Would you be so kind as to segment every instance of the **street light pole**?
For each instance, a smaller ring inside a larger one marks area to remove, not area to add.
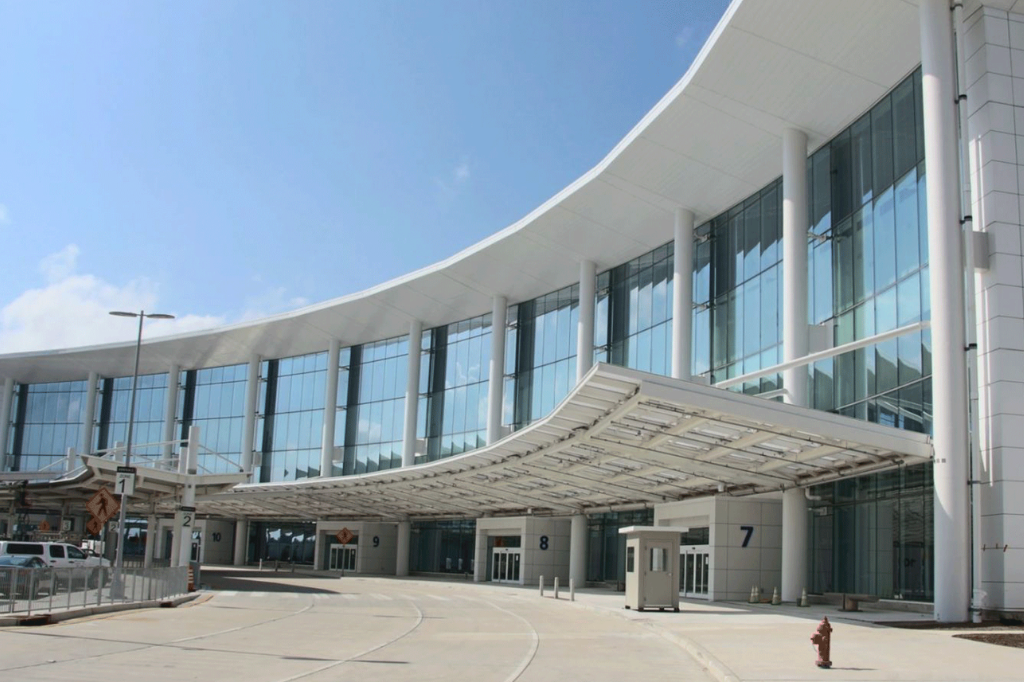
[[[138,330],[135,351],[134,365],[130,395],[130,406],[126,440],[124,466],[130,468],[135,406],[143,326],[145,318],[158,319],[173,319],[174,315],[155,313],[146,314],[144,310],[137,313],[120,311],[110,311],[111,315],[122,317],[138,317]],[[124,570],[123,562],[126,537],[126,495],[122,495],[119,513],[118,532],[118,541],[116,553],[114,574],[111,589],[112,597],[120,599],[124,596]]]

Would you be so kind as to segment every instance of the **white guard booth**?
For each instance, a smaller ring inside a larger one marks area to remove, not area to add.
[[[689,530],[685,527],[663,526],[657,527],[631,526],[620,529],[620,533],[626,535],[626,579],[625,584],[626,608],[641,611],[648,607],[662,610],[669,608],[679,612],[680,539],[682,534]]]

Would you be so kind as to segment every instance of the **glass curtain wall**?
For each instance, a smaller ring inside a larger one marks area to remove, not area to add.
[[[312,565],[314,563],[316,531],[314,523],[294,523],[254,522],[250,524],[247,562],[278,561]]]
[[[287,481],[319,476],[327,363],[328,353],[323,352],[264,362],[260,371],[263,377],[259,404],[264,406],[263,414],[257,421],[257,439],[256,449],[262,453],[259,480],[263,482]]]
[[[421,419],[423,426],[418,435],[426,439],[426,451],[417,461],[431,461],[468,451],[486,445],[486,428],[491,336],[491,314],[476,317],[433,329],[426,344],[429,351],[421,365],[421,380],[426,373],[428,384],[420,389],[426,392],[426,410]]]
[[[430,573],[472,573],[474,569],[475,531],[476,524],[473,519],[467,520],[447,520],[416,522],[412,523],[410,542],[410,571]]]
[[[515,430],[549,414],[575,385],[579,284],[509,307],[509,318],[514,321],[507,333],[507,348],[515,348],[514,382],[506,381],[506,390],[512,388],[513,396],[506,395],[506,404],[511,406],[511,422]]]
[[[408,336],[402,336],[350,348],[342,357],[342,362],[347,358],[348,365],[342,365],[339,376],[339,404],[344,390],[346,408],[339,412],[339,421],[344,423],[340,436],[344,445],[342,475],[361,474],[401,466],[403,437],[406,381],[408,370]]]
[[[653,509],[588,515],[587,570],[587,581],[600,582],[619,582],[625,580],[625,556],[626,536],[619,533],[619,529],[634,525],[653,526]]]
[[[177,414],[181,427],[181,439],[187,439],[189,427],[195,425],[200,426],[200,440],[202,446],[212,451],[201,450],[197,459],[199,473],[229,473],[238,471],[241,463],[241,451],[247,377],[247,364],[240,364],[231,366],[183,371],[181,375],[181,385]]]
[[[821,499],[810,503],[810,555],[811,587],[814,592],[852,592],[872,594],[885,598],[930,601],[934,600],[934,533],[932,467],[927,464],[812,487],[812,493]]]
[[[781,180],[776,180],[759,192],[697,229],[699,239],[694,258],[694,352],[693,369],[696,374],[711,373],[712,381],[721,381],[776,364],[781,361],[782,250],[781,245]],[[772,375],[733,389],[754,394],[779,389],[779,375]]]
[[[661,375],[671,375],[673,246],[671,242],[598,276],[595,320],[595,334],[596,360]]]
[[[809,242],[809,299],[812,324],[832,324],[836,346],[930,318],[924,152],[921,119],[920,71],[905,80],[850,127],[810,157],[812,231],[818,236]],[[814,407],[909,430],[931,432],[931,335],[927,329],[815,364],[812,375]]]
[[[12,409],[15,417],[9,448],[12,459],[11,471],[60,470],[61,465],[56,462],[66,457],[67,448],[80,448],[79,437],[85,406],[87,387],[86,381],[23,384],[16,387]]]
[[[149,460],[160,459],[162,455],[162,446],[150,444],[162,442],[168,383],[168,374],[140,375],[138,381],[132,442],[132,456]],[[102,384],[100,423],[97,444],[99,449],[111,448],[117,442],[126,442],[130,410],[132,377],[122,377],[113,379],[105,379]]]

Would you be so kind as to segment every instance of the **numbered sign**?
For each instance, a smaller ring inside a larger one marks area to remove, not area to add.
[[[117,472],[115,480],[115,493],[121,495],[122,497],[134,495],[135,479],[135,473]]]
[[[179,507],[179,508],[176,514],[176,524],[184,530],[191,532],[195,525],[195,507]]]

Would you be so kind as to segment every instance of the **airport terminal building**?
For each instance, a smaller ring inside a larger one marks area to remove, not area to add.
[[[1024,612],[1024,442],[1024,8],[1017,0],[755,0],[734,0],[685,76],[594,169],[513,225],[438,264],[368,290],[256,322],[142,342],[131,455],[141,474],[130,504],[127,547],[152,560],[179,560],[181,545],[207,564],[283,560],[366,574],[454,573],[480,580],[535,584],[540,575],[616,585],[625,573],[623,526],[684,527],[679,592],[698,599],[746,599],[754,585],[794,601],[802,593],[852,592],[934,604],[936,620],[966,621],[974,610]],[[135,343],[1,356],[0,535],[85,537],[84,501],[100,486],[110,486],[127,435]],[[188,501],[199,519],[186,544],[180,508]]]

